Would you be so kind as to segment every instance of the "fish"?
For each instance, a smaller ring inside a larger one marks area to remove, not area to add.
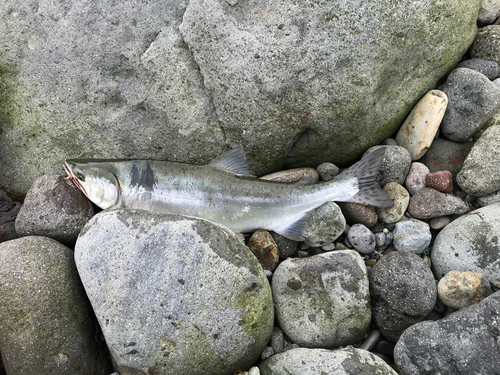
[[[119,209],[136,209],[159,213],[177,214],[211,220],[227,227],[237,234],[248,233],[260,229],[272,231],[295,241],[305,241],[304,232],[307,219],[315,209],[329,201],[354,202],[377,207],[393,207],[393,201],[381,188],[376,180],[379,168],[384,159],[385,149],[377,149],[331,180],[312,183],[305,181],[286,183],[258,179],[248,165],[244,150],[239,146],[223,153],[205,165],[155,160],[92,160],[65,160],[64,166],[69,178],[87,198],[99,207],[106,210]]]

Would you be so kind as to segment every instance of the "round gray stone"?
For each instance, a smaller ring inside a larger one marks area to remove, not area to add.
[[[492,116],[500,106],[500,87],[491,82],[487,77],[476,71],[465,68],[456,68],[448,77],[445,83],[440,89],[446,93],[449,100],[447,108],[441,124],[441,129],[444,135],[449,139],[453,141],[462,142],[468,141]]]
[[[396,182],[401,185],[403,184],[411,167],[412,161],[410,153],[404,147],[398,146],[373,146],[366,151],[363,156],[364,157],[377,149],[382,148],[386,149],[385,157],[380,167],[376,181],[383,187],[390,182]]]
[[[500,287],[500,264],[498,260],[500,256],[500,243],[499,239],[500,227],[500,202],[473,211],[453,221],[441,230],[434,242],[431,253],[432,265],[437,278],[441,278],[449,272],[454,270],[461,271],[476,271],[484,274],[494,286]]]
[[[69,374],[86,375],[107,375],[112,371],[105,350],[99,347],[95,336],[96,330],[93,324],[92,312],[77,273],[73,256],[73,251],[52,239],[39,236],[30,236],[0,243],[0,351],[7,374],[38,375],[42,374],[65,375]]]
[[[344,232],[346,225],[346,221],[339,206],[333,202],[328,202],[314,210],[307,220],[306,226],[303,235],[305,238],[305,243],[312,247],[320,247],[331,243],[339,237]]]
[[[241,368],[249,368],[260,355],[271,336],[274,318],[270,285],[256,258],[237,236],[226,228],[212,222],[175,215],[162,215],[141,211],[116,210],[99,212],[84,228],[76,244],[75,257],[79,273],[100,324],[117,371],[122,374],[143,373],[228,375]]]
[[[394,237],[393,242],[394,247],[399,251],[406,251],[421,255],[431,242],[432,237],[429,224],[420,220],[410,219],[411,220],[406,220],[396,223],[393,233]]]
[[[405,329],[422,320],[432,311],[436,302],[437,290],[433,274],[429,268],[419,256],[409,252],[393,251],[380,259],[374,266],[370,275],[370,294],[372,301],[372,311],[374,321],[380,331],[389,341],[396,342]]]
[[[261,375],[322,375],[326,374],[345,375],[371,375],[375,374],[380,375],[398,375],[386,362],[375,355],[365,350],[352,348],[333,350],[298,348],[275,355],[260,364]]]
[[[367,227],[362,224],[354,224],[349,230],[348,235],[348,239],[354,248],[362,254],[370,254],[376,248],[376,243],[374,235]]]
[[[273,276],[272,287],[277,319],[281,328],[290,339],[301,346],[329,348],[345,345],[352,344],[360,340],[368,330],[371,318],[368,288],[368,280],[366,268],[359,254],[351,250],[330,252],[300,259],[286,260],[279,265]]]

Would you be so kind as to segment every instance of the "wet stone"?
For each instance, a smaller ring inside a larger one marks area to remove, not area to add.
[[[325,181],[333,179],[338,174],[340,170],[337,166],[332,163],[321,163],[316,169],[322,181]]]

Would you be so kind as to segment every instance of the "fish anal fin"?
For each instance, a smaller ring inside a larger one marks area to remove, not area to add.
[[[303,241],[306,239],[303,235],[305,231],[307,220],[311,214],[314,210],[305,213],[299,218],[295,221],[282,228],[273,228],[273,231],[281,235],[282,236],[295,241]]]
[[[223,153],[212,160],[209,164],[211,166],[228,171],[235,174],[239,176],[252,177],[256,177],[254,173],[248,165],[246,157],[244,152],[241,147],[237,147]]]

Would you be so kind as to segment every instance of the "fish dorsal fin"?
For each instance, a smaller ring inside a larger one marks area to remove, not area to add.
[[[305,239],[303,235],[307,224],[307,220],[314,210],[312,210],[305,213],[298,219],[285,227],[277,229],[272,229],[274,231],[282,236],[295,241],[304,241]]]
[[[223,153],[212,160],[208,165],[231,172],[239,176],[252,177],[256,177],[254,173],[250,168],[247,163],[246,157],[244,152],[241,147],[237,147]]]

